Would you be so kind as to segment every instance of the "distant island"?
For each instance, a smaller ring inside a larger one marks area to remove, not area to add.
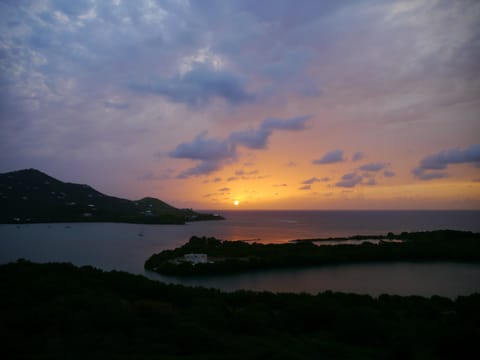
[[[156,198],[148,197],[135,201],[105,195],[88,185],[69,183],[63,182],[35,169],[27,169],[0,174],[0,222],[5,224],[64,222],[116,222],[150,224],[183,224],[190,221],[219,220],[224,218],[215,214],[205,214],[196,212],[191,209],[178,209]]]
[[[475,233],[463,231],[441,230],[437,231],[401,233],[396,235],[392,233],[382,236],[357,236],[346,238],[335,238],[339,245],[318,246],[314,243],[333,239],[320,239],[298,240],[285,244],[272,244],[250,243],[242,241],[224,241],[211,237],[193,237],[184,245],[173,250],[166,250],[151,256],[144,264],[145,269],[157,272],[165,275],[184,276],[221,274],[277,268],[288,268],[337,264],[394,261],[437,261],[480,262],[480,233]],[[351,239],[366,241],[361,244],[355,245],[341,243]],[[378,242],[373,243],[369,238]]]

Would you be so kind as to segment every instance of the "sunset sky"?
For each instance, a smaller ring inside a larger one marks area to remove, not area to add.
[[[480,209],[480,1],[421,0],[417,1],[181,0],[176,1],[134,0],[0,0],[0,173],[33,167],[64,181],[86,183],[107,194],[133,199],[152,195],[181,208],[216,209]]]

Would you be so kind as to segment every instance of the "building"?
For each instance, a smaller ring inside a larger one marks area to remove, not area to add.
[[[192,264],[208,263],[207,262],[207,254],[199,253],[190,253],[188,254],[184,254],[184,261],[189,262]]]

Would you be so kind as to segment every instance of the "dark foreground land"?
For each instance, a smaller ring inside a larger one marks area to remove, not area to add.
[[[327,292],[316,295],[259,293],[243,291],[231,293],[159,283],[140,276],[121,272],[105,272],[89,267],[78,268],[70,264],[36,264],[25,261],[0,266],[0,333],[2,358],[7,359],[299,359],[469,359],[477,352],[480,335],[480,293],[452,300],[435,296],[429,299],[415,296],[405,297],[383,295],[375,299],[369,296]]]
[[[315,266],[350,263],[380,262],[391,261],[444,261],[467,262],[480,262],[480,234],[462,231],[440,230],[438,231],[403,233],[396,235],[391,233],[384,236],[358,236],[347,238],[336,238],[340,245],[328,246],[317,246],[313,243],[331,239],[317,239],[298,241],[285,244],[270,244],[250,243],[239,241],[222,241],[214,238],[198,237],[192,237],[189,242],[182,246],[173,250],[166,250],[151,256],[145,263],[146,269],[167,275],[183,276],[220,274],[276,268]],[[192,264],[186,261],[180,261],[185,254],[194,253],[206,254],[208,258],[208,263]],[[377,244],[367,242],[360,245],[342,245],[341,240],[363,240],[367,239],[384,240]],[[387,242],[393,239],[403,242]]]

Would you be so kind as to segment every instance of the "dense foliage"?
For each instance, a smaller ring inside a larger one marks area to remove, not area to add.
[[[23,170],[0,174],[0,223],[31,223],[54,222],[116,222],[158,224],[182,224],[186,221],[211,220],[218,220],[222,217],[207,214],[201,214],[188,209],[178,209],[158,199],[148,197],[135,201],[113,197],[101,193],[87,185],[67,183],[63,182],[34,169]]]
[[[360,245],[349,245],[317,246],[311,241],[301,241],[284,244],[270,244],[250,243],[239,241],[222,241],[214,238],[198,237],[192,237],[189,242],[182,246],[173,250],[166,250],[152,256],[145,262],[145,268],[167,275],[176,275],[180,276],[225,273],[274,268],[296,267],[358,262],[393,261],[461,261],[480,262],[480,234],[470,232],[446,230],[438,231],[406,233],[395,235],[390,233],[382,238],[387,239],[393,238],[404,240],[401,244],[383,241],[376,245],[368,242]],[[208,255],[210,262],[193,265],[187,262],[179,262],[173,261],[189,253],[203,253]],[[366,237],[358,236],[353,238],[361,239]]]
[[[2,358],[11,359],[274,359],[460,359],[476,352],[480,331],[480,293],[452,300],[435,296],[429,299],[415,296],[405,297],[383,295],[375,299],[369,296],[327,292],[316,295],[259,293],[241,291],[233,293],[163,284],[142,277],[121,272],[105,272],[89,267],[78,268],[69,264],[36,264],[25,261],[0,266],[0,330],[2,342]]]

